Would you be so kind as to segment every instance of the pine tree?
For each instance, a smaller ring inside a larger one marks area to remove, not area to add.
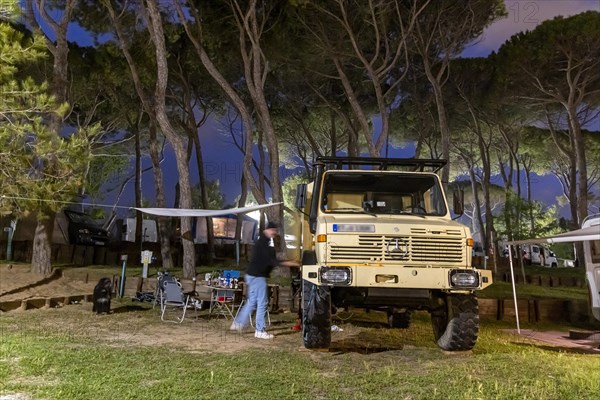
[[[57,135],[48,128],[48,121],[54,115],[63,115],[69,107],[65,104],[59,104],[49,95],[47,82],[37,80],[26,71],[35,71],[36,64],[44,60],[46,53],[43,39],[29,32],[16,20],[16,10],[5,7],[0,14],[0,185],[2,192],[0,199],[0,209],[5,213],[9,212],[16,218],[33,214],[38,220],[34,246],[39,246],[32,260],[32,272],[46,274],[51,270],[50,241],[52,236],[53,220],[49,217],[64,207],[64,203],[73,199],[82,185],[89,166],[90,154],[90,138],[96,134],[98,127]]]

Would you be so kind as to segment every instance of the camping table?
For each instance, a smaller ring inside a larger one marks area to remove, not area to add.
[[[236,310],[241,305],[243,289],[239,288],[229,288],[225,287],[211,286],[211,299],[209,315],[215,315],[217,316],[222,315],[226,318],[234,318]]]

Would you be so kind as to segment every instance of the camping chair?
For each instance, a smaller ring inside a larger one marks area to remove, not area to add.
[[[184,294],[180,282],[170,280],[163,282],[161,304],[161,320],[167,322],[182,323],[185,317],[189,302],[190,302],[190,295]],[[176,317],[176,320],[165,319],[165,315],[168,307],[179,309],[182,309],[182,315]],[[196,310],[195,306],[193,310]]]
[[[162,304],[164,296],[164,283],[168,281],[173,282],[177,282],[176,278],[167,272],[161,273],[159,270],[157,278],[157,283],[156,288],[154,293],[153,308],[159,303],[162,311]]]

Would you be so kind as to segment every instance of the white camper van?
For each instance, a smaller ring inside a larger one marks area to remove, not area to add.
[[[586,278],[588,286],[590,298],[590,303],[593,315],[598,320],[600,320],[600,240],[592,240],[584,241],[584,253],[586,269]],[[597,234],[600,230],[600,214],[595,214],[585,219],[582,225],[582,230],[587,228],[592,232]]]
[[[541,266],[554,268],[558,267],[558,262],[555,253],[551,251],[546,247],[532,244],[523,246],[523,256],[524,260],[527,265],[537,265]]]

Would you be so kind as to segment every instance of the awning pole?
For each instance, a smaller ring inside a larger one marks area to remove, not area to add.
[[[517,327],[517,332],[520,336],[520,325],[519,321],[518,308],[516,290],[514,275],[513,263],[512,250],[512,245],[508,245],[509,255],[509,262],[511,274],[511,279],[513,295],[514,301],[515,315]]]

